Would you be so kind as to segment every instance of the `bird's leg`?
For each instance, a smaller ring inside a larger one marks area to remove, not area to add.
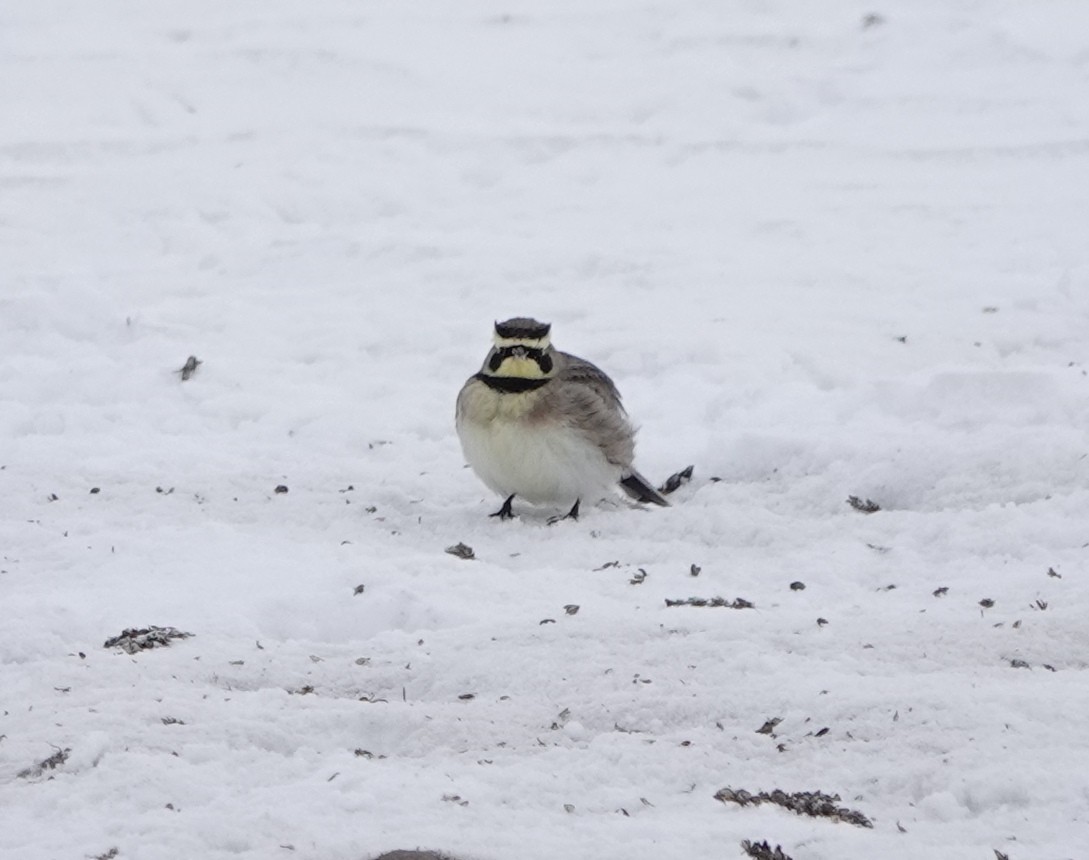
[[[571,510],[566,515],[553,517],[548,520],[549,525],[552,525],[563,520],[569,519],[578,521],[580,501],[577,498]]]
[[[507,497],[500,509],[489,516],[493,517],[497,517],[501,520],[511,519],[516,517],[512,510],[512,502],[516,494],[513,494]]]

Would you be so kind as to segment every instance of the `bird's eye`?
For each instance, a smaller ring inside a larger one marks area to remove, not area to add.
[[[553,362],[551,357],[547,355],[541,355],[536,359],[542,373],[547,374],[551,372],[553,366]]]
[[[494,372],[498,371],[503,361],[504,357],[500,352],[495,352],[490,357],[488,363],[489,369]]]

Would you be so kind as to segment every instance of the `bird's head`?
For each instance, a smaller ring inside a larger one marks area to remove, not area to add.
[[[482,371],[485,376],[510,379],[539,380],[543,381],[551,378],[556,370],[550,338],[550,324],[527,318],[514,318],[506,321],[495,323],[494,345],[486,358]]]

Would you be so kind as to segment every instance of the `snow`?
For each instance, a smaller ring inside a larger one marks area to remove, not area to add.
[[[0,441],[0,857],[369,858],[399,848],[429,848],[470,860],[742,856],[741,840],[778,844],[795,860],[943,857],[1082,858],[1089,843],[1089,261],[1084,232],[1089,219],[1088,9],[1072,0],[921,0],[908,4],[746,2],[360,3],[44,1],[0,9]],[[548,528],[550,511],[523,507],[509,524],[486,517],[500,503],[465,469],[453,427],[454,396],[489,348],[492,321],[521,314],[552,322],[554,342],[611,372],[640,431],[636,464],[654,481],[696,464],[669,510],[606,504]],[[721,788],[836,793],[874,828],[715,801]],[[194,637],[131,655],[102,642],[147,624],[175,627]],[[685,597],[745,598],[755,609],[665,605]],[[849,495],[881,505],[869,516],[845,504]],[[187,382],[176,372],[192,354],[203,362]],[[475,549],[472,561],[443,551],[461,541]],[[33,768],[67,749],[56,768]]]

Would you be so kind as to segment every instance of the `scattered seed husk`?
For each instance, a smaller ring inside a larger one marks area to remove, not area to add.
[[[663,484],[659,489],[660,494],[667,495],[673,493],[684,484],[691,480],[694,469],[694,465],[690,465],[671,475]]]
[[[55,770],[66,762],[71,752],[71,748],[64,748],[62,749],[57,749],[55,753],[32,766],[24,769],[17,774],[17,778],[28,779],[34,779],[42,776],[48,771]]]
[[[172,627],[149,626],[148,628],[127,628],[122,633],[106,640],[103,647],[108,648],[118,647],[130,654],[134,654],[140,651],[161,647],[168,647],[173,640],[189,638],[195,635],[187,632],[180,631]]]
[[[865,514],[872,514],[881,510],[880,505],[868,498],[864,500],[857,496],[852,495],[847,498],[846,503],[858,512]]]
[[[475,559],[475,553],[471,547],[461,542],[446,548],[445,552],[459,558],[467,560]]]
[[[781,846],[777,845],[772,849],[766,840],[758,843],[754,843],[749,840],[744,840],[740,843],[742,849],[748,856],[754,860],[793,860],[789,856],[782,851]]]
[[[837,805],[840,800],[838,795],[830,795],[819,791],[809,792],[799,792],[790,794],[778,789],[768,792],[751,793],[742,789],[735,790],[728,787],[722,789],[713,796],[723,803],[732,802],[742,806],[770,803],[777,805],[801,815],[829,818],[867,828],[873,828],[872,822],[863,814]]]
[[[707,607],[721,607],[735,609],[747,609],[756,608],[753,603],[743,598],[737,598],[730,600],[718,596],[709,598],[693,597],[681,599],[665,599],[666,607],[684,606]]]
[[[197,369],[203,362],[193,355],[190,355],[187,359],[182,367],[175,372],[181,375],[181,381],[187,381],[194,375]]]

